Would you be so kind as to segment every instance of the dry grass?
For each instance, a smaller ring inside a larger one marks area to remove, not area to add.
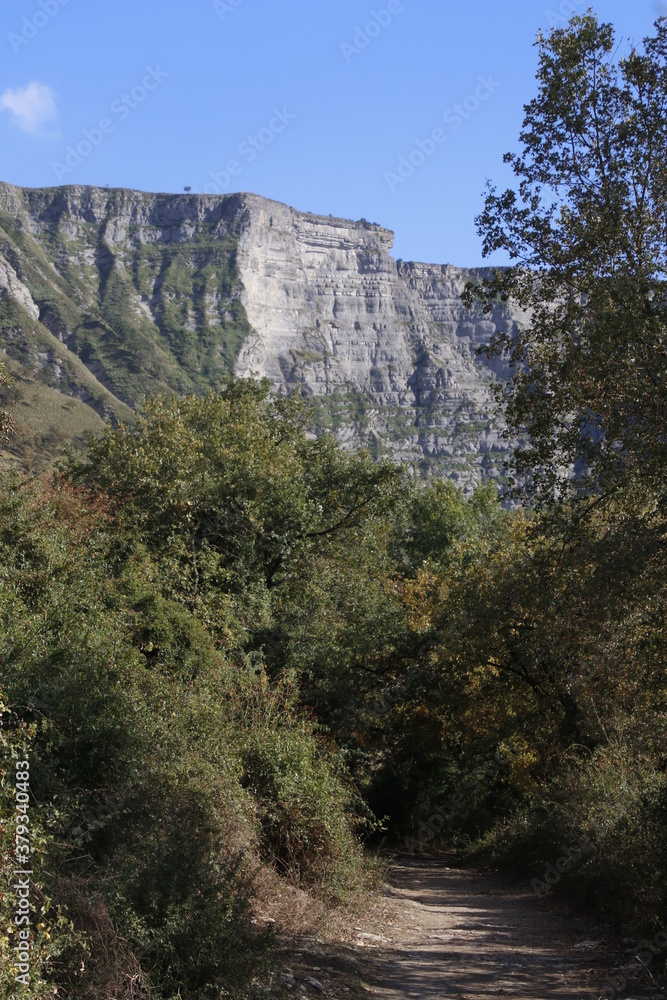
[[[2,459],[12,464],[19,464],[33,472],[51,465],[63,455],[67,445],[82,446],[87,433],[99,434],[103,429],[104,423],[97,413],[79,399],[64,394],[30,378],[16,378],[13,388],[3,394],[11,397],[2,406],[10,411],[15,425],[15,432],[3,446]]]
[[[77,982],[68,984],[74,987],[79,1000],[99,1000],[103,997],[115,1000],[147,1000],[152,994],[148,980],[139,963],[128,944],[117,932],[104,902],[93,894],[87,881],[79,877],[73,877],[61,883],[54,901],[66,911],[76,931],[82,933],[87,941],[87,952],[82,955],[76,975]]]

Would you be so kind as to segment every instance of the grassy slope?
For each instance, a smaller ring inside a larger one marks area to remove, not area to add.
[[[0,452],[3,464],[19,462],[28,468],[37,469],[47,464],[62,453],[67,446],[82,447],[87,433],[98,433],[104,428],[104,421],[92,408],[75,397],[70,397],[24,375],[18,377],[15,385],[10,392],[12,414],[17,433]]]

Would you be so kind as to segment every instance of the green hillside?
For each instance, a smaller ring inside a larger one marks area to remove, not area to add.
[[[143,398],[163,391],[184,394],[219,387],[249,329],[240,299],[236,265],[238,237],[234,203],[226,219],[214,211],[183,242],[166,225],[181,199],[117,191],[102,192],[95,189],[47,189],[33,191],[0,186],[0,267],[4,261],[29,293],[24,304],[11,286],[0,299],[0,345],[16,378],[14,389],[5,390],[4,400],[18,402],[19,418],[10,453],[25,460],[58,454],[61,440],[101,426],[101,421],[127,420]],[[56,416],[52,412],[54,389],[72,399],[71,408]],[[20,419],[29,401],[31,414]],[[136,216],[137,199],[142,209],[140,220]]]

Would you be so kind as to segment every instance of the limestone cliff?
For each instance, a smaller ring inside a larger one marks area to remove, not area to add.
[[[482,476],[498,476],[506,448],[489,389],[494,372],[474,351],[500,326],[506,327],[517,319],[500,308],[489,317],[474,316],[464,309],[459,296],[472,272],[452,266],[397,262],[390,254],[394,234],[378,225],[307,214],[251,194],[222,196],[168,195],[81,187],[29,190],[0,184],[0,342],[21,377],[79,400],[107,420],[159,389],[179,392],[213,390],[227,371],[267,375],[279,395],[299,391],[315,401],[314,429],[329,428],[350,447],[369,446],[374,452],[408,461],[421,475],[450,475],[468,488]]]

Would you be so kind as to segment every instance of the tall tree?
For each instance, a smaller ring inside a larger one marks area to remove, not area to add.
[[[489,352],[508,355],[515,377],[500,389],[510,427],[524,438],[515,455],[515,468],[531,499],[538,504],[569,495],[588,496],[609,492],[639,478],[662,491],[667,444],[666,410],[667,396],[667,20],[660,18],[642,51],[633,48],[617,62],[613,28],[589,14],[572,18],[567,28],[539,38],[538,94],[526,107],[519,152],[505,154],[518,180],[518,188],[499,192],[490,184],[483,211],[477,221],[485,253],[504,249],[515,264],[478,287],[468,287],[470,304],[481,295],[487,306],[498,296],[526,309],[527,323],[496,335]]]
[[[391,510],[402,494],[403,470],[391,463],[375,464],[367,454],[345,454],[327,434],[313,440],[308,434],[306,409],[300,399],[271,400],[269,380],[229,380],[217,396],[155,399],[146,403],[133,428],[111,429],[91,442],[85,459],[71,461],[70,476],[92,488],[100,488],[118,502],[125,522],[159,560],[163,575],[191,608],[203,602],[222,616],[232,607],[243,609],[245,630],[265,642],[276,641],[270,608],[283,598],[278,596],[308,578],[312,558],[325,554],[336,540],[350,538],[357,528]]]

